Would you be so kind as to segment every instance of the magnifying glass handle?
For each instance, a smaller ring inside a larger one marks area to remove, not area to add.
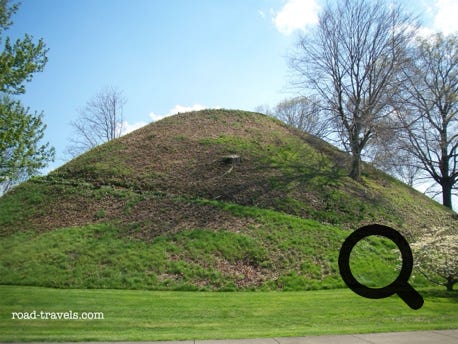
[[[424,300],[423,298],[410,284],[406,283],[407,284],[403,285],[397,293],[402,300],[411,308],[415,310],[419,309],[423,306]]]

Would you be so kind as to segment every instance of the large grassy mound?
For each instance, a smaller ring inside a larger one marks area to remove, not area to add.
[[[67,287],[230,290],[240,289],[311,289],[339,287],[343,285],[338,274],[337,259],[340,246],[350,230],[364,224],[376,222],[394,226],[411,240],[433,225],[456,222],[451,212],[409,187],[365,164],[361,184],[347,177],[348,156],[323,141],[295,130],[270,117],[242,111],[204,110],[169,117],[87,152],[46,176],[23,183],[0,199],[0,284],[16,284]],[[381,240],[371,239],[362,243],[363,249],[355,251],[353,264],[367,283],[376,286],[388,283],[396,267],[397,254],[392,253],[393,246]],[[227,155],[237,154],[241,158],[230,162]]]

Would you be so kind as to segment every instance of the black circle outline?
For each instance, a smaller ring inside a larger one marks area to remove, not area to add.
[[[390,227],[378,224],[370,224],[362,227],[356,230],[349,235],[344,242],[341,248],[338,261],[340,273],[342,278],[349,288],[359,295],[367,298],[376,299],[388,297],[399,292],[407,284],[413,269],[413,259],[412,252],[408,243],[404,237],[397,231]],[[393,241],[400,250],[402,258],[402,265],[401,270],[397,278],[390,284],[381,288],[370,288],[358,282],[354,277],[350,268],[350,255],[353,248],[360,240],[373,235],[377,235],[385,237]]]

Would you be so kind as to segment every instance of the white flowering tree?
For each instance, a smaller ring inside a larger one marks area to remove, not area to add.
[[[435,228],[430,232],[425,234],[416,242],[411,245],[417,270],[424,275],[427,279],[436,284],[445,286],[449,291],[453,290],[454,283],[458,283],[458,232],[449,228]]]

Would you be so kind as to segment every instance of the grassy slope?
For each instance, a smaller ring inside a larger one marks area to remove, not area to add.
[[[345,176],[346,156],[323,142],[295,131],[268,117],[251,113],[220,110],[210,110],[170,117],[82,155],[46,177],[25,183],[3,197],[0,202],[0,283],[63,287],[232,290],[237,289],[314,289],[342,287],[336,264],[339,247],[350,229],[366,223],[377,222],[395,226],[411,239],[433,225],[456,221],[448,211],[410,188],[367,166],[360,185]],[[372,267],[354,260],[368,284],[381,285],[396,265],[390,245],[380,245],[376,240],[365,245],[376,248],[360,261],[375,261]],[[243,160],[228,173],[230,167],[221,162],[221,157],[230,153],[240,154]]]
[[[98,341],[159,340],[235,338],[248,338],[379,332],[456,328],[458,317],[456,310],[458,299],[454,293],[432,290],[421,290],[426,304],[420,310],[412,311],[396,296],[381,300],[370,300],[358,296],[347,289],[298,292],[232,293],[130,291],[108,290],[61,290],[31,287],[10,287],[0,286],[0,341]],[[104,312],[104,320],[11,320],[11,312],[32,312],[32,310],[50,312]]]
[[[135,228],[106,224],[100,224],[60,229],[44,233],[22,232],[4,238],[0,243],[0,272],[2,284],[17,284],[59,287],[100,288],[202,290],[212,289],[227,290],[260,288],[266,290],[274,289],[297,290],[343,287],[338,275],[337,258],[340,245],[348,233],[335,227],[322,225],[314,221],[272,211],[219,202],[199,201],[208,207],[221,208],[231,214],[238,214],[239,218],[252,219],[252,223],[242,231],[227,230],[187,229],[174,233],[165,233],[147,241],[133,237]],[[380,245],[380,240],[372,239],[365,246],[378,248],[363,255],[356,250],[354,264],[370,283],[378,285],[397,267],[397,257],[391,254],[392,245]],[[370,266],[364,260],[373,262]]]

